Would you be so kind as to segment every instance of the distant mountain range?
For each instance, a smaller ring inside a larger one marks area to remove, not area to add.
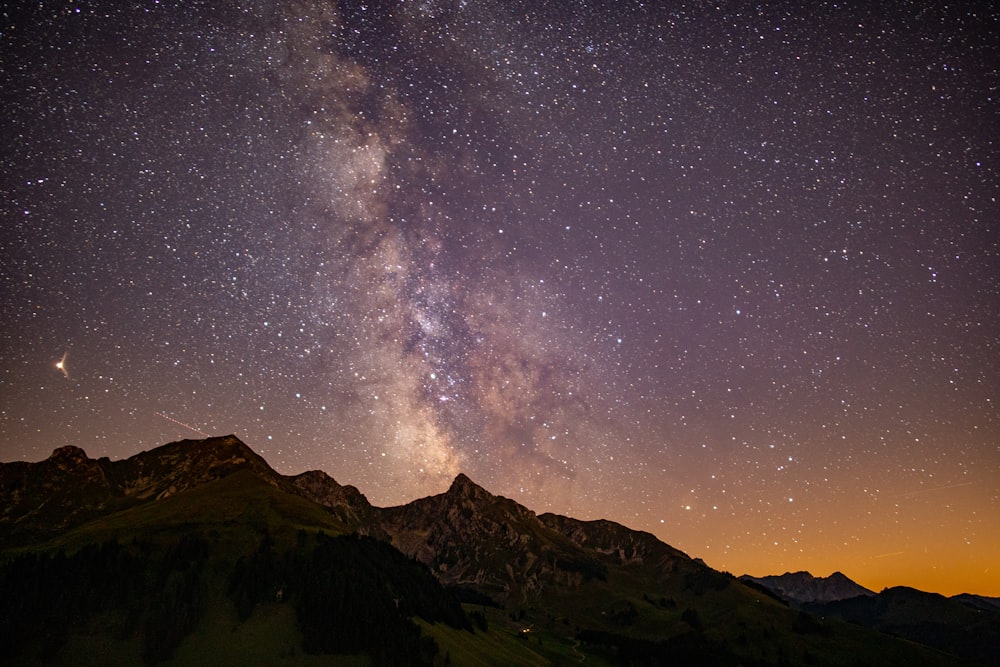
[[[861,596],[875,596],[874,592],[856,583],[840,572],[836,572],[827,577],[815,577],[808,572],[801,571],[793,573],[788,572],[782,575],[772,575],[763,577],[741,576],[742,581],[756,583],[771,591],[787,602],[797,604],[831,602]]]
[[[997,648],[1000,644],[1000,628],[996,622],[996,614],[1000,609],[1000,599],[964,594],[950,598],[905,587],[888,588],[878,594],[854,582],[838,571],[827,577],[815,577],[806,571],[780,575],[760,577],[742,576],[741,581],[763,588],[791,606],[819,617],[835,617],[913,641],[920,642],[986,664],[997,664]]]
[[[950,599],[894,589],[876,595],[839,574],[819,580],[805,573],[738,580],[682,553],[651,535],[608,521],[584,521],[552,514],[538,514],[459,475],[446,492],[397,507],[375,508],[360,491],[316,470],[289,477],[278,473],[235,436],[172,443],[121,461],[90,459],[79,447],[60,447],[46,461],[0,463],[0,660],[7,664],[329,664],[368,664],[391,665],[662,665],[997,665],[1000,612],[992,599],[972,596]]]

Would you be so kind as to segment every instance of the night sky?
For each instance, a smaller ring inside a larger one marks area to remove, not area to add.
[[[320,468],[383,507],[444,491],[457,472],[536,511],[617,520],[735,574],[844,573],[870,588],[904,584],[938,592],[1000,595],[1000,36],[1000,9],[987,3],[524,2],[481,0],[406,2],[42,2],[5,8],[0,37],[0,249],[0,460],[41,460],[63,444],[117,460],[174,440],[235,433],[285,475]]]

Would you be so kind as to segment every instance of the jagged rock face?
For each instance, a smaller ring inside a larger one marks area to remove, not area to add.
[[[636,532],[609,521],[584,522],[553,515],[538,516],[514,501],[490,493],[460,474],[447,492],[392,508],[374,508],[355,487],[341,485],[324,472],[312,471],[289,477],[279,474],[234,435],[197,441],[180,441],[120,461],[92,460],[78,447],[61,448],[43,463],[0,463],[0,539],[7,544],[50,536],[98,516],[142,503],[156,501],[244,470],[275,487],[317,503],[352,530],[391,542],[397,549],[429,566],[442,582],[475,585],[501,599],[525,599],[551,586],[578,586],[589,580],[606,578],[608,566],[639,566],[664,576],[693,561],[646,533]]]
[[[100,462],[88,458],[83,450],[77,447],[67,446],[55,450],[49,458],[38,463],[0,463],[0,527],[12,528],[19,525],[25,526],[39,524],[51,526],[53,530],[60,530],[88,519],[107,505],[115,494]]]
[[[75,446],[70,445],[55,449],[48,460],[63,469],[71,469],[84,464],[90,460],[83,449]]]
[[[234,435],[197,441],[181,441],[138,454],[125,460],[113,462],[106,458],[90,459],[82,449],[72,446],[58,448],[47,460],[36,463],[18,462],[0,464],[0,537],[4,540],[32,539],[64,530],[107,512],[120,510],[140,502],[162,498],[225,476],[238,470],[249,469],[270,484],[277,486],[288,483]]]
[[[544,525],[564,535],[581,547],[594,550],[619,565],[644,565],[664,575],[675,572],[680,566],[690,564],[691,560],[686,554],[665,544],[651,534],[633,530],[614,522],[605,520],[583,521],[553,514],[543,514],[539,518]]]
[[[346,487],[341,485],[324,472],[317,470],[305,472],[291,478],[292,484],[299,489],[303,496],[326,507],[335,507],[360,503],[371,509],[365,497],[353,487]]]
[[[763,586],[787,601],[797,603],[805,603],[830,602],[849,599],[861,596],[875,596],[874,592],[861,586],[841,573],[836,572],[827,577],[815,577],[808,572],[788,573],[761,577],[752,577],[746,574],[741,579],[748,580]]]
[[[116,481],[120,490],[124,495],[142,500],[164,498],[175,493],[224,477],[238,470],[249,469],[266,482],[277,487],[282,486],[282,476],[277,473],[258,455],[233,435],[197,441],[186,440],[162,446],[148,452],[143,452],[128,459],[110,464],[109,477]]]
[[[324,472],[315,470],[305,472],[287,479],[298,494],[324,507],[344,523],[362,534],[387,539],[379,524],[376,510],[362,493],[355,487],[341,485]]]
[[[517,598],[523,598],[553,583],[578,584],[587,576],[601,574],[600,566],[572,542],[543,525],[533,512],[511,500],[491,494],[460,474],[446,493],[418,500],[403,506],[381,510],[381,524],[396,548],[428,565],[444,583],[473,584]]]

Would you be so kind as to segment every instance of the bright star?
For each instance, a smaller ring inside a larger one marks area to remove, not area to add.
[[[62,372],[65,378],[69,379],[68,371],[66,367],[66,363],[68,356],[68,351],[65,351],[60,360],[54,364],[56,368]]]

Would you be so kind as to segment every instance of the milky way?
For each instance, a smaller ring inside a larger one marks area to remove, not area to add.
[[[972,2],[939,7],[915,3],[882,10],[838,3],[742,5],[738,3],[280,2],[267,3],[38,3],[5,12],[1,31],[3,343],[0,354],[0,459],[37,461],[65,443],[116,459],[177,439],[235,432],[284,474],[320,468],[386,506],[444,490],[458,472],[535,510],[620,521],[737,574],[841,570],[872,588],[895,584],[1000,595],[1000,572],[989,564],[1000,551],[1000,211],[997,206],[999,13]]]

